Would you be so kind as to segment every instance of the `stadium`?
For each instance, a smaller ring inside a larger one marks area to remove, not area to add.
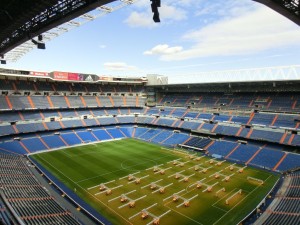
[[[95,14],[88,14],[95,9],[101,12],[99,16],[129,5],[136,1],[54,1],[20,3],[16,0],[10,7],[11,11],[0,12],[0,44],[1,64],[9,64],[0,69],[0,225],[11,225],[63,224],[70,225],[115,224],[149,225],[168,224],[228,225],[241,224],[268,225],[278,224],[294,225],[300,222],[300,65],[280,66],[205,72],[194,75],[181,75],[171,76],[152,74],[136,76],[110,76],[96,73],[68,72],[57,70],[45,71],[10,68],[10,62],[16,61],[34,48],[45,49],[47,42],[68,31],[65,24],[79,26],[75,20],[80,17],[87,20],[96,19]],[[298,25],[300,24],[299,1],[275,1],[256,1],[266,5]],[[154,22],[159,22],[160,1],[151,1]],[[48,17],[43,17],[46,9]],[[8,19],[19,16],[17,20]],[[116,2],[120,5],[108,5]],[[27,12],[21,16],[20,11]]]

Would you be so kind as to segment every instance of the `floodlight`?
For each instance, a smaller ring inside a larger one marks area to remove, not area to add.
[[[38,41],[42,41],[43,39],[43,35],[39,34],[41,35],[38,35]]]
[[[153,16],[153,21],[157,23],[160,22],[159,14],[158,9],[158,7],[162,6],[161,5],[161,1],[159,0],[150,0],[152,1],[151,5],[151,9],[154,15]]]
[[[46,49],[45,43],[39,42],[33,39],[31,40],[32,42],[33,43],[38,46],[36,47],[39,49]]]
[[[45,43],[38,43],[37,46],[38,49],[46,49]]]
[[[154,13],[153,17],[153,21],[157,23],[160,22],[159,13],[157,12],[158,13]]]

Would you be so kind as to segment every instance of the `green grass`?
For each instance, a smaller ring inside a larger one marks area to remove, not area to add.
[[[157,205],[148,210],[157,217],[166,211],[171,210],[167,215],[161,218],[161,224],[191,224],[210,225],[214,224],[225,225],[236,224],[248,214],[264,197],[280,177],[268,172],[247,167],[242,174],[236,171],[242,166],[236,166],[232,172],[227,167],[232,163],[226,162],[219,166],[208,162],[209,158],[205,157],[198,161],[189,159],[185,154],[161,148],[160,146],[132,139],[125,139],[118,141],[87,145],[68,149],[37,154],[31,156],[72,190],[76,189],[76,193],[114,224],[147,224],[151,222],[152,217],[142,220],[138,213],[157,202]],[[133,200],[146,195],[146,197],[136,202],[136,206],[132,209],[127,206],[119,209],[123,204],[117,196],[135,190],[127,196]],[[166,198],[181,190],[180,197],[190,198],[198,194],[196,198],[190,201],[190,207],[176,207],[184,201],[173,202],[172,198],[162,201]],[[140,188],[161,179],[157,184],[163,186],[173,183],[163,194],[153,193],[150,187]],[[218,182],[210,193],[202,191],[207,187],[197,189],[191,184],[205,178],[204,182],[209,185]],[[108,189],[122,185],[122,186],[113,190],[111,195],[99,194],[98,184],[114,181],[107,184]],[[182,175],[187,176],[192,175],[187,182],[180,181],[170,176],[185,169]],[[229,182],[222,181],[223,177],[216,179],[211,175],[221,170],[223,175],[230,175],[234,173]],[[141,184],[129,183],[128,175],[138,172],[135,177],[147,177],[141,180]],[[160,168],[169,168],[164,175],[154,173],[151,167],[161,164]],[[212,166],[206,174],[195,170],[191,167],[200,164],[206,168]],[[232,198],[229,205],[225,205],[225,200],[242,188],[242,194]],[[265,181],[264,185],[260,185],[247,179],[248,175]],[[173,165],[171,161],[179,158],[181,162],[186,162],[183,167]],[[224,187],[226,191],[215,196],[215,192]],[[135,213],[137,216],[129,220]],[[115,197],[115,201],[109,201]]]

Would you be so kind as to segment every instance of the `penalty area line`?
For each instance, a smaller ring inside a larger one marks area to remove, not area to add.
[[[233,207],[221,217],[214,223],[213,224],[213,225],[217,224],[220,220],[230,212],[242,202],[250,195],[255,191],[257,191],[255,190],[261,187],[259,186],[258,186],[250,192]],[[271,176],[271,175],[265,180],[266,182]]]

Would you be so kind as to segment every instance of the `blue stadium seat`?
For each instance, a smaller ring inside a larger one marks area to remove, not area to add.
[[[165,145],[175,145],[184,143],[189,137],[187,134],[181,133],[173,133],[173,135],[165,141],[162,143]]]
[[[137,129],[136,127],[135,137],[140,137],[140,135],[141,135],[148,131],[150,129],[148,128],[138,127]]]
[[[83,141],[88,142],[93,142],[98,141],[91,133],[90,131],[80,131],[75,133],[77,133],[77,134]]]
[[[258,146],[248,145],[241,144],[228,158],[234,160],[239,161],[244,163],[248,161],[255,153],[259,148]]]
[[[73,133],[61,133],[61,138],[62,136],[63,140],[65,140],[67,144],[71,146],[74,145],[81,144],[81,140]]]
[[[266,148],[263,148],[254,158],[250,163],[251,165],[255,165],[271,169],[277,164],[284,154],[284,152],[280,151],[278,151]]]
[[[26,150],[20,145],[19,141],[6,141],[8,142],[4,142],[0,143],[0,149],[5,151],[5,150],[16,153],[21,154],[27,154]]]
[[[111,137],[105,130],[101,129],[94,129],[93,132],[97,137],[99,140],[107,140],[112,139]]]
[[[62,140],[60,139],[58,135],[53,134],[53,135],[42,136],[42,138],[45,142],[50,148],[57,148],[64,147],[66,146]]]
[[[288,153],[286,157],[281,163],[278,167],[277,170],[282,171],[291,170],[289,169],[299,168],[300,166],[300,154]]]
[[[27,148],[30,152],[34,152],[44,150],[48,149],[47,148],[40,140],[41,139],[37,138],[33,137],[34,138],[30,138],[22,139],[22,142]]]
[[[238,145],[238,143],[225,141],[215,141],[207,150],[209,151],[210,155],[216,154],[218,155],[222,155],[224,157],[228,155],[231,151],[232,150]]]
[[[119,129],[115,128],[116,129],[107,129],[107,133],[108,132],[115,138],[124,138],[125,137]]]

